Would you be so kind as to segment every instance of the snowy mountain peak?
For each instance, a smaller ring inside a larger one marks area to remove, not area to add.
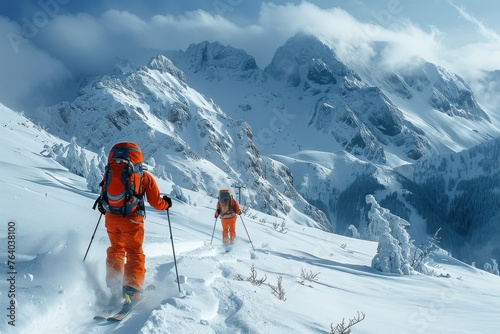
[[[383,74],[383,78],[378,81],[383,89],[404,99],[421,99],[431,107],[451,117],[456,116],[475,121],[485,121],[490,122],[490,118],[478,104],[470,87],[460,76],[444,68],[420,59],[415,59],[412,65]]]
[[[263,71],[252,66],[248,71],[240,70],[246,59],[252,59],[246,52],[216,43],[205,42],[190,46],[186,52],[176,52],[173,59],[176,65],[183,69],[193,85],[219,102],[225,111],[236,117],[244,117],[254,128],[267,129],[266,121],[274,110],[286,110],[288,114],[294,115],[294,121],[287,128],[303,132],[305,123],[315,131],[304,137],[317,138],[314,142],[300,137],[301,146],[323,151],[343,149],[363,159],[381,164],[396,165],[417,160],[426,155],[447,152],[470,146],[492,136],[498,129],[488,123],[489,117],[478,105],[469,87],[456,75],[422,59],[415,59],[412,65],[394,70],[380,69],[381,59],[373,59],[373,63],[364,68],[348,66],[338,57],[335,47],[314,36],[299,32],[276,50],[271,62]],[[286,137],[273,135],[269,138],[259,137],[264,145],[256,145],[267,154],[267,148],[279,146],[290,152],[297,150],[297,145]],[[458,126],[463,126],[462,118],[468,119],[465,125],[470,132],[465,136],[447,126],[450,121]],[[449,140],[442,140],[443,132]],[[325,147],[324,142],[330,142],[329,147]]]
[[[312,58],[308,69],[307,78],[313,82],[320,84],[327,84],[336,83],[336,79],[334,74],[330,68],[324,63],[322,59],[316,58]]]
[[[246,53],[244,50],[234,48],[230,46],[225,46],[218,42],[212,42],[205,41],[197,44],[192,44],[184,51],[169,52],[169,56],[178,64],[195,73],[201,72],[204,73],[206,79],[211,81],[218,80],[228,77],[239,80],[243,80],[256,79],[262,77],[262,72],[258,67],[254,58]]]
[[[491,120],[478,104],[469,85],[458,75],[450,71],[436,65],[435,67],[438,73],[438,80],[435,81],[433,85],[435,89],[429,99],[429,104],[442,112],[443,112],[450,116],[458,116],[475,121],[479,121],[484,120],[489,122]]]
[[[153,70],[157,70],[163,73],[169,73],[180,81],[186,84],[186,77],[183,71],[177,68],[172,62],[172,61],[163,55],[159,55],[153,58],[152,58],[147,67]]]
[[[306,67],[307,71],[307,77],[313,81],[321,84],[332,83],[335,79],[333,75],[342,77],[352,73],[337,57],[333,49],[321,41],[315,36],[302,33],[299,33],[287,40],[285,44],[277,49],[271,62],[265,69],[266,73],[278,80],[286,80],[290,86],[298,86],[304,79],[301,72],[301,67]]]

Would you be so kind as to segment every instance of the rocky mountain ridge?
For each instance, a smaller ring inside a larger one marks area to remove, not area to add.
[[[196,191],[202,191],[215,197],[219,189],[231,187],[235,182],[244,185],[245,204],[274,215],[286,215],[295,210],[302,223],[329,229],[329,225],[324,214],[306,202],[294,189],[291,175],[285,166],[260,155],[252,140],[252,131],[246,122],[230,118],[211,100],[207,99],[188,85],[184,74],[167,58],[161,55],[154,58],[146,65],[131,73],[94,78],[80,92],[78,97],[72,102],[64,102],[49,108],[38,109],[32,116],[35,121],[44,125],[47,130],[67,140],[76,137],[78,144],[90,150],[97,151],[103,146],[108,150],[114,142],[129,140],[136,142],[141,146],[146,160],[154,161],[155,169],[182,187]]]

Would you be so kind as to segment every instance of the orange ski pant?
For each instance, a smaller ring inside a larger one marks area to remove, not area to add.
[[[222,229],[222,239],[224,244],[233,244],[236,236],[236,221],[237,217],[232,218],[226,219],[221,219]]]
[[[108,287],[115,288],[125,286],[130,286],[142,292],[146,270],[145,267],[145,255],[142,247],[144,236],[144,224],[141,222],[133,222],[130,218],[117,215],[106,214],[106,227],[111,245],[107,250],[106,267],[106,282]]]

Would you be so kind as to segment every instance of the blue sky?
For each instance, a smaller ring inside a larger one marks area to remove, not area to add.
[[[350,46],[355,41],[357,49],[366,51],[365,58],[373,52],[372,43],[382,41],[391,45],[387,62],[402,63],[414,56],[418,56],[456,72],[470,80],[477,78],[483,70],[500,70],[500,27],[495,16],[500,12],[500,2],[492,0],[377,0],[365,1],[353,0],[265,1],[243,0],[180,1],[148,0],[139,1],[131,0],[29,0],[25,1],[3,1],[0,6],[0,71],[4,74],[0,80],[0,102],[14,107],[37,93],[53,90],[65,80],[73,78],[82,73],[98,73],[105,70],[114,56],[127,57],[137,48],[172,49],[185,49],[189,44],[204,41],[219,41],[224,44],[243,49],[256,58],[258,65],[263,68],[269,63],[276,49],[299,30],[320,35],[338,45],[342,55],[342,46]]]

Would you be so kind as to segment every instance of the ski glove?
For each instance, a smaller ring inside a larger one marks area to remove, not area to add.
[[[164,194],[163,199],[164,201],[168,203],[168,207],[167,210],[172,207],[172,203],[171,198],[165,195]]]
[[[101,214],[105,215],[106,213],[106,211],[104,207],[103,206],[102,201],[99,201],[98,205],[98,209]]]
[[[103,199],[101,194],[96,200],[93,205],[92,208],[94,210],[95,210],[97,206],[99,212],[104,215],[106,212],[105,208],[103,207],[102,203]]]

